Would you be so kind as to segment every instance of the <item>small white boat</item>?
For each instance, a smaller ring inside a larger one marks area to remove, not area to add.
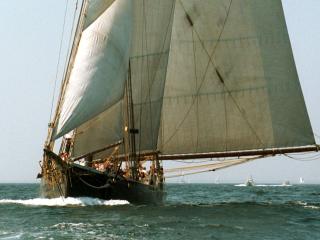
[[[302,184],[304,184],[305,183],[303,178],[301,176],[299,179],[299,183]]]
[[[245,183],[246,186],[255,186],[255,184],[252,177],[250,176]]]

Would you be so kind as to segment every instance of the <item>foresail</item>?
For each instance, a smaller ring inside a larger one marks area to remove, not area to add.
[[[172,38],[167,77],[165,85],[161,124],[158,143],[159,150],[165,154],[217,152],[309,145],[314,143],[313,135],[298,79],[282,8],[281,0],[204,0],[200,1],[192,0],[177,0],[175,10]]]
[[[163,92],[170,44],[174,6],[174,0],[136,0],[132,2],[133,11],[132,22],[132,32],[130,56],[130,75],[132,83],[133,101],[134,106],[135,126],[139,131],[136,140],[138,150],[156,150]],[[80,126],[75,131],[73,156],[78,156],[98,149],[115,142],[123,138],[124,125],[126,124],[124,120],[124,107],[125,99],[124,99],[104,112]]]
[[[68,84],[59,118],[58,126],[56,126],[56,133],[54,137],[57,138],[65,134],[96,116],[110,107],[123,98],[124,88],[124,84],[127,78],[128,62],[130,51],[130,43],[132,28],[132,6],[131,1],[123,0],[118,0],[113,4],[94,22],[83,31],[78,51]]]

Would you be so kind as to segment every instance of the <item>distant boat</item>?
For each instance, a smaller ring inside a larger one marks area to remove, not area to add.
[[[185,178],[185,173],[183,172],[181,172],[181,176],[180,181],[179,183],[184,184],[188,183]]]
[[[245,183],[245,186],[255,186],[255,184],[252,177],[250,176]]]
[[[299,184],[304,184],[305,183],[303,178],[301,176],[299,179]]]
[[[217,176],[214,183],[216,184],[220,184],[220,178],[221,177]]]
[[[291,186],[290,181],[287,180],[283,182],[282,185],[283,186],[290,186],[290,184]]]

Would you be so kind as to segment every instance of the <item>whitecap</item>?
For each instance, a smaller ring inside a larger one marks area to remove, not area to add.
[[[17,233],[19,234],[14,234],[9,236],[3,237],[1,237],[2,240],[17,239],[21,239],[21,238],[23,234],[21,233]]]
[[[255,184],[257,185],[253,185],[254,188],[255,187],[289,187],[293,185],[276,184]],[[244,184],[238,184],[233,186],[240,187],[245,187],[248,185]],[[248,186],[251,187],[253,186]]]
[[[0,204],[18,204],[30,206],[108,206],[125,205],[129,204],[129,202],[125,200],[101,200],[103,199],[85,197],[73,198],[71,197],[65,198],[59,197],[61,198],[54,198],[50,199],[44,198],[24,199],[26,200],[18,199],[19,200],[13,199],[0,199]]]
[[[304,208],[315,209],[320,209],[320,207],[319,206],[307,205],[308,206],[304,206]]]
[[[62,229],[70,227],[71,228],[82,228],[91,227],[93,226],[89,223],[67,223],[64,222],[56,224],[50,227],[53,228],[57,228]]]
[[[294,202],[294,203],[305,208],[314,209],[320,209],[320,206],[310,205],[308,203],[301,201],[298,201]]]
[[[238,184],[233,186],[240,187],[245,187],[247,185],[245,184]]]
[[[306,206],[307,206],[307,203],[302,201],[297,201],[295,202],[297,205]]]

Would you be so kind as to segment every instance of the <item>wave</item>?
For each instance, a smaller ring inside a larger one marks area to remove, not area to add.
[[[279,184],[257,184],[252,187],[289,187],[293,185]],[[233,186],[240,187],[245,187],[248,185],[244,184],[238,184]],[[253,186],[248,186],[251,187]]]
[[[71,197],[65,198],[59,197],[61,198],[54,198],[50,199],[44,198],[24,199],[26,200],[21,199],[15,200],[17,199],[0,199],[0,204],[18,204],[30,206],[110,206],[125,205],[130,204],[128,201],[124,200],[101,200],[103,199],[85,197],[73,198]]]
[[[315,203],[309,203],[301,201],[295,201],[297,202],[292,202],[297,205],[302,206],[305,208],[314,209],[320,209],[320,208],[319,204]]]
[[[2,236],[1,232],[0,235],[0,239],[4,240],[15,239],[21,239],[21,238],[23,234],[21,233],[15,233],[11,235],[6,232],[4,232],[4,236]]]

